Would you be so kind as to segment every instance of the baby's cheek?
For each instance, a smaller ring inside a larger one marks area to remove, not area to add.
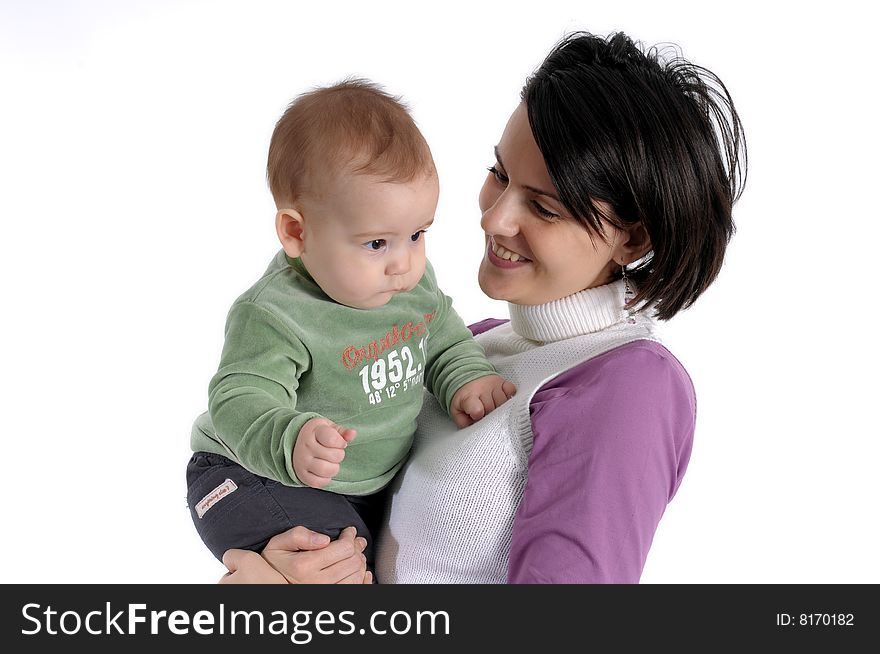
[[[414,259],[413,264],[413,278],[414,276],[413,286],[417,285],[424,274],[426,266],[426,257],[423,248],[417,259]]]

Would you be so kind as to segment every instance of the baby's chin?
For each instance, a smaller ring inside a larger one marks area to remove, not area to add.
[[[368,310],[380,308],[388,304],[392,298],[400,292],[406,291],[400,291],[398,292],[380,292],[368,298],[351,299],[349,298],[346,299],[332,298],[338,303],[351,308],[362,310]]]

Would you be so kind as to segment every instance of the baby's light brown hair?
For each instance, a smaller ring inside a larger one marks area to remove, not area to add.
[[[389,182],[409,182],[421,174],[434,175],[436,171],[431,153],[426,141],[401,101],[367,80],[353,78],[331,86],[318,88],[297,97],[288,107],[276,124],[270,143],[267,167],[267,180],[277,207],[282,208],[304,194],[320,195],[323,182],[342,172],[373,175]]]

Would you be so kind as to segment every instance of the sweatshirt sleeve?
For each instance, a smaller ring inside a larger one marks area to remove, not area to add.
[[[427,345],[427,365],[425,381],[428,390],[436,396],[448,413],[453,397],[461,386],[480,377],[498,374],[486,357],[483,350],[461,318],[452,307],[452,300],[437,287],[432,267],[428,264],[426,271],[435,287],[438,300],[437,310],[430,324],[430,334]]]
[[[270,311],[252,302],[242,301],[233,306],[227,320],[224,346],[219,369],[209,384],[209,411],[216,435],[235,456],[242,465],[257,474],[277,480],[287,485],[301,485],[293,470],[291,456],[296,437],[303,424],[321,414],[296,411],[298,379],[311,364],[308,352],[300,340]]]
[[[617,348],[574,368],[544,385],[533,397],[530,407],[534,440],[529,459],[527,484],[514,521],[508,574],[509,583],[638,583],[659,520],[676,492],[689,462],[695,422],[695,400],[690,378],[675,358],[659,344],[642,341]]]

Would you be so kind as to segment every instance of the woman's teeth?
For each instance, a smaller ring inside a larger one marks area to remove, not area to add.
[[[516,253],[510,251],[497,244],[493,240],[491,244],[493,253],[500,258],[516,262],[521,260],[525,262],[530,260]]]

